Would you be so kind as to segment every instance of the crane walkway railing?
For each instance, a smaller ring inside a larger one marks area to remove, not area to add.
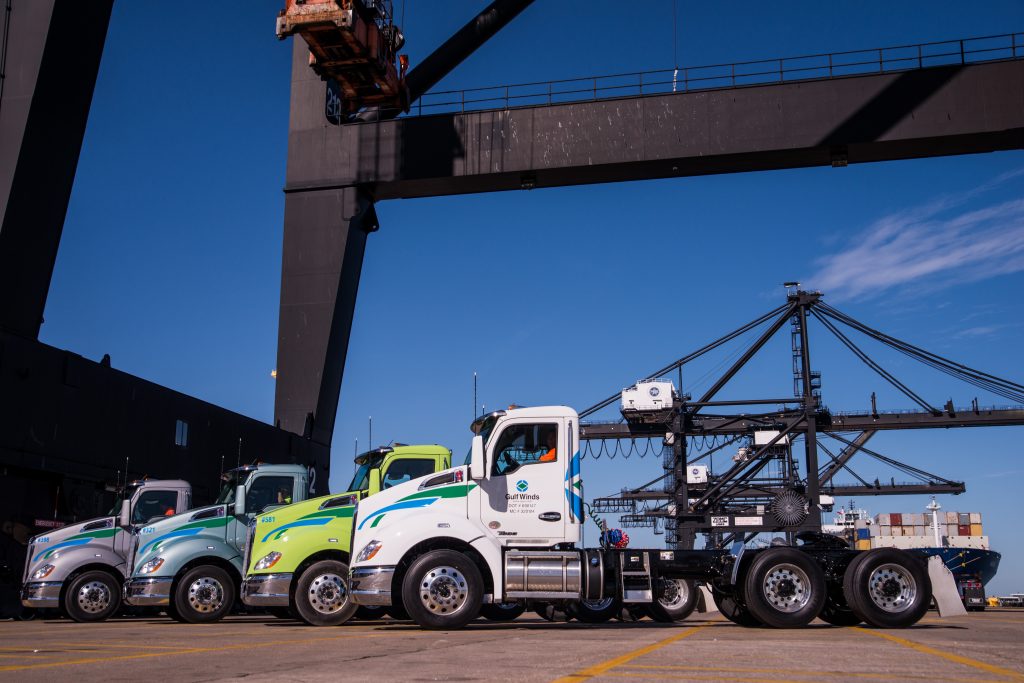
[[[659,95],[815,80],[824,80],[861,75],[901,72],[943,66],[1024,59],[1024,32],[1008,34],[819,54],[597,76],[456,90],[429,92],[415,102],[407,116],[508,109],[620,98]]]

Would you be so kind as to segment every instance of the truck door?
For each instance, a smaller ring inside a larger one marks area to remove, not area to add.
[[[545,547],[564,541],[568,511],[563,483],[568,460],[565,421],[557,418],[523,418],[505,423],[501,431],[489,439],[488,447],[488,475],[481,483],[478,495],[480,519],[485,532],[507,545]]]

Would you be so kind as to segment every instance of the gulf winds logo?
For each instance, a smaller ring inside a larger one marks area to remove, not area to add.
[[[519,492],[524,493],[528,490],[529,486],[527,481],[522,479],[517,481],[516,488]]]
[[[506,500],[514,501],[535,500],[539,500],[541,495],[537,494],[526,493],[529,489],[529,484],[525,479],[520,479],[515,484],[516,493],[505,493]]]

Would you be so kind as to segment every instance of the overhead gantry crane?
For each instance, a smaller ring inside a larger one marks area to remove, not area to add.
[[[651,482],[594,501],[595,512],[619,513],[622,526],[646,526],[670,532],[668,540],[678,547],[691,547],[698,532],[718,539],[763,532],[821,531],[820,514],[836,496],[964,493],[965,482],[937,475],[868,448],[866,443],[879,431],[911,429],[1024,425],[1024,385],[974,369],[878,331],[823,302],[821,293],[801,290],[791,282],[786,303],[650,375],[654,378],[666,378],[717,347],[766,327],[740,357],[695,401],[680,388],[670,412],[659,419],[581,423],[580,440],[602,445],[585,444],[583,453],[615,455],[619,446],[605,447],[605,442],[634,444],[638,439],[665,442],[665,473]],[[919,411],[879,411],[872,394],[871,410],[853,413],[832,413],[820,398],[820,373],[812,368],[807,322],[814,319],[830,332],[864,364],[920,407]],[[975,398],[969,408],[959,409],[949,400],[940,410],[868,356],[848,334],[852,330],[939,371],[1017,404],[1009,408],[983,408]],[[718,393],[787,323],[791,325],[795,396],[715,400]],[[857,474],[849,463],[858,454],[886,465],[913,482],[883,481]],[[694,478],[687,471],[731,447],[736,451],[724,472]],[[579,413],[582,418],[593,415],[619,400],[618,393]],[[804,460],[794,457],[794,441],[803,439]],[[858,482],[836,484],[835,477],[844,471]],[[824,444],[828,438],[839,444],[834,451]],[[688,451],[698,441],[702,447]]]

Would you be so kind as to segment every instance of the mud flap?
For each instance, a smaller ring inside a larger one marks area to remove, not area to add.
[[[949,617],[966,615],[967,611],[960,597],[953,575],[938,556],[929,556],[928,561],[928,572],[932,587],[932,594],[940,617],[944,618]]]
[[[710,591],[705,584],[698,584],[698,595],[697,610],[699,613],[718,612],[718,609],[714,601]]]

